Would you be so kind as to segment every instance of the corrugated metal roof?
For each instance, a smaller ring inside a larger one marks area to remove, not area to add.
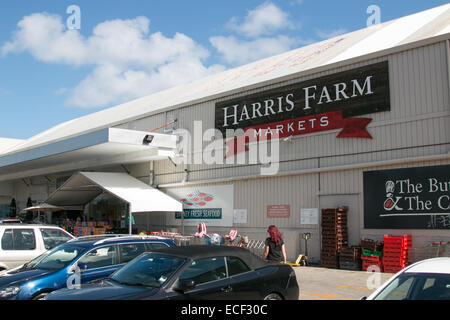
[[[11,149],[11,148],[16,146],[26,141],[24,140],[14,139],[4,138],[0,138],[0,154],[5,150]]]
[[[160,92],[129,102],[60,124],[2,152],[5,155],[39,147],[48,143],[62,140],[95,130],[113,126],[161,112],[164,110],[187,104],[220,96],[232,91],[265,82],[271,80],[296,74],[346,60],[445,34],[450,36],[450,3],[415,14],[356,31],[281,54],[226,71],[218,74]]]

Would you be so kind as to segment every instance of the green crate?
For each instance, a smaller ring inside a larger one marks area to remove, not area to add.
[[[375,256],[380,257],[382,256],[382,252],[380,251],[374,251],[363,249],[362,252],[363,255]]]

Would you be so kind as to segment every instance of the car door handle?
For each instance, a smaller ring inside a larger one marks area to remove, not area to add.
[[[223,287],[219,290],[221,290],[221,292],[226,293],[228,293],[232,291],[234,289],[230,286],[225,286],[227,287]]]

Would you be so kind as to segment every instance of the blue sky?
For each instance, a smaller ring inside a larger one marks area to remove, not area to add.
[[[26,139],[58,124],[142,96],[256,60],[290,50],[340,34],[364,28],[369,15],[366,11],[370,5],[377,5],[381,11],[381,23],[448,3],[440,0],[347,0],[343,1],[301,0],[267,1],[261,0],[229,1],[205,0],[37,0],[1,0],[0,5],[0,106],[1,114],[0,137]],[[80,7],[80,29],[68,30],[67,20],[73,16],[65,11],[71,4]]]

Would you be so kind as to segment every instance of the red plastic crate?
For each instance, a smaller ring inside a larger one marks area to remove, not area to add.
[[[377,263],[367,261],[363,260],[362,261],[362,269],[363,271],[367,271],[367,269],[371,266],[376,266],[380,271],[381,273],[383,270],[383,266],[381,262]]]
[[[408,251],[408,249],[397,249],[385,248],[387,249],[383,250],[383,255],[407,255]]]
[[[361,255],[361,260],[368,262],[380,263],[381,262],[381,258],[377,256],[363,255]]]
[[[408,249],[403,247],[397,247],[385,246],[383,250],[383,252],[385,252],[400,253],[407,252]]]
[[[399,244],[399,243],[405,247],[410,248],[411,248],[412,242],[412,236],[410,235],[397,236],[389,235],[384,235],[384,243],[389,245],[392,244]]]
[[[395,258],[386,258],[388,259],[383,259],[383,263],[389,264],[400,265],[400,264],[404,265],[408,264],[408,260],[407,259],[399,258],[393,259]]]
[[[397,259],[389,258],[383,258],[382,262],[383,262],[384,265],[407,265],[408,263],[407,259],[403,259],[401,258]]]
[[[383,261],[390,261],[395,262],[393,261],[407,262],[409,261],[407,256],[398,256],[390,255],[386,255],[384,256],[383,257]]]
[[[395,244],[403,244],[403,238],[401,237],[394,236],[390,236],[384,235],[384,241],[386,245],[386,243]]]

